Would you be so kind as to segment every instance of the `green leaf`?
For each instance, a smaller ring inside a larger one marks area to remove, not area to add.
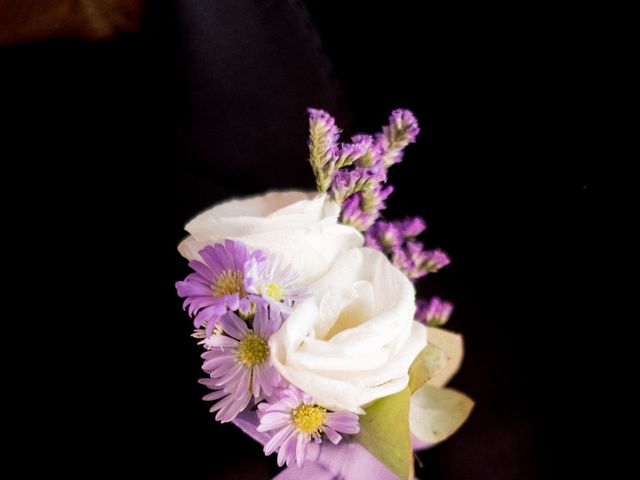
[[[446,366],[448,359],[444,352],[439,347],[429,342],[426,347],[420,352],[412,364],[409,370],[409,387],[412,393],[417,390],[434,377],[440,371]]]
[[[454,390],[438,388],[427,384],[415,392],[411,399],[410,421],[412,434],[421,441],[431,444],[439,443],[450,436],[464,423],[471,413],[474,403],[468,396]]]
[[[409,386],[401,391],[378,400],[366,409],[366,415],[360,417],[360,431],[356,438],[359,443],[402,480],[413,479],[413,455],[409,425],[409,409],[411,394]]]
[[[436,387],[444,387],[459,369],[463,359],[464,348],[463,347],[463,340],[461,335],[441,328],[427,327],[428,337],[428,345],[432,345],[445,354],[446,360],[444,367],[437,371],[426,383]]]

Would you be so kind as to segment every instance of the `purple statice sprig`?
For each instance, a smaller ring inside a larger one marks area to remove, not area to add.
[[[319,192],[328,192],[331,198],[342,206],[342,222],[364,232],[372,226],[386,207],[385,201],[393,189],[387,182],[387,171],[391,165],[400,161],[405,147],[414,142],[419,129],[415,116],[408,110],[399,109],[392,112],[387,126],[374,137],[367,135],[356,135],[351,138],[351,143],[338,143],[339,133],[334,118],[324,111],[315,109],[308,109],[310,134],[309,140],[310,160]]]
[[[331,189],[331,195],[334,201],[342,205],[349,198],[361,192],[369,191],[375,188],[382,183],[384,176],[386,172],[378,164],[370,167],[365,167],[357,166],[353,169],[340,169],[334,174]]]
[[[316,181],[317,189],[321,192],[326,192],[329,188],[331,184],[333,174],[336,168],[337,146],[340,131],[335,124],[335,119],[325,111],[317,109],[308,108],[309,120],[309,159]]]
[[[427,225],[421,217],[412,217],[402,220],[389,221],[379,220],[365,233],[366,246],[384,253],[390,258],[395,267],[399,269],[414,283],[419,279],[431,273],[435,273],[450,263],[450,257],[440,249],[427,250],[422,242],[415,238],[427,229]],[[416,318],[429,326],[438,326],[446,323],[453,309],[453,304],[441,301],[437,296],[429,300],[418,300]]]
[[[452,313],[454,308],[453,304],[438,297],[436,296],[426,300],[420,298],[417,302],[417,306],[415,319],[431,327],[440,327],[447,323]]]
[[[426,229],[426,224],[421,217],[414,217],[403,220],[389,221],[378,221],[365,233],[366,245],[388,255],[391,259],[393,264],[402,271],[410,279],[414,281],[430,273],[434,273],[450,263],[448,255],[440,249],[426,250],[423,243],[415,238]]]
[[[394,188],[387,184],[388,168],[402,160],[404,150],[409,144],[414,143],[420,130],[416,117],[409,110],[397,109],[392,112],[387,125],[375,136],[361,134],[353,136],[350,143],[339,143],[339,131],[332,116],[323,110],[309,109],[310,139],[309,137],[310,157],[319,191],[328,193],[331,199],[341,205],[341,223],[351,226],[364,233],[367,245],[386,254],[395,266],[399,269],[413,282],[431,273],[435,273],[451,262],[448,255],[440,249],[428,250],[417,238],[426,228],[426,224],[420,216],[397,221],[381,221],[381,212],[386,209],[386,201]]]
[[[414,281],[425,276],[430,273],[435,273],[450,263],[450,259],[446,253],[440,249],[430,250],[425,250],[424,245],[418,241],[408,241],[393,250],[391,254],[392,263],[406,275],[410,280]]]
[[[395,109],[389,118],[389,124],[383,128],[383,132],[376,135],[376,140],[382,152],[382,157],[383,163],[387,168],[396,163],[401,162],[404,148],[415,141],[420,129],[417,121],[413,113],[408,110],[402,109]]]
[[[366,242],[368,246],[388,254],[391,253],[408,241],[414,239],[428,228],[422,217],[413,217],[402,220],[388,221],[381,220],[375,223],[365,234]]]
[[[380,217],[380,212],[386,208],[386,200],[393,191],[393,187],[389,185],[376,184],[372,186],[347,198],[343,204],[341,219],[342,223],[353,227],[365,233]]]

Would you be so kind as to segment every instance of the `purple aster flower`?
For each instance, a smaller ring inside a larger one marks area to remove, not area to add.
[[[266,257],[263,251],[251,251],[242,243],[237,241],[225,240],[224,244],[219,243],[213,246],[207,246],[199,252],[204,262],[193,260],[189,262],[189,266],[193,269],[194,273],[189,274],[184,281],[175,282],[178,295],[185,298],[183,306],[194,319],[194,327],[199,328],[206,323],[206,334],[210,334],[220,317],[229,311],[241,310],[248,311],[252,309],[251,300],[255,300],[255,296],[248,294],[246,287],[251,281],[247,274],[247,266],[250,260],[254,263],[266,263]]]
[[[201,356],[204,360],[203,369],[211,377],[198,381],[215,391],[204,396],[203,400],[219,400],[211,407],[210,412],[218,411],[215,419],[222,422],[229,422],[248,406],[252,398],[259,401],[265,396],[271,395],[283,380],[270,362],[268,339],[280,326],[282,320],[280,314],[269,313],[269,309],[264,306],[257,308],[253,321],[252,329],[248,328],[247,323],[231,311],[219,318],[219,325],[224,333],[209,337],[205,341],[206,346],[210,349]]]
[[[415,142],[416,137],[420,130],[416,118],[409,110],[399,109],[393,111],[389,119],[389,125],[383,128],[383,132],[375,137],[383,153],[382,157],[384,165],[388,167],[395,163],[399,163],[402,159],[403,149],[409,144]]]
[[[248,292],[258,295],[265,299],[272,309],[284,313],[290,313],[292,307],[295,302],[308,297],[309,293],[306,288],[295,286],[299,276],[290,265],[285,264],[281,256],[273,254],[269,256],[268,261],[264,262],[259,259],[253,258],[250,259],[247,266],[248,280],[245,284]]]
[[[274,432],[272,438],[264,445],[264,453],[268,455],[278,451],[277,464],[281,466],[286,463],[289,467],[295,462],[300,468],[304,463],[306,457],[315,458],[318,453],[323,434],[334,444],[338,444],[342,439],[342,434],[354,434],[359,432],[359,423],[358,416],[351,412],[332,412],[314,402],[313,397],[292,386],[280,392],[279,398],[275,402],[258,404],[260,420],[260,425],[256,428],[260,432]]]
[[[417,320],[422,322],[429,326],[439,327],[447,323],[453,311],[453,304],[443,300],[438,297],[434,297],[428,300],[419,299],[417,302],[416,319]]]

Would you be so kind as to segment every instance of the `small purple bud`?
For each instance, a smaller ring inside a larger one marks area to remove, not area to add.
[[[427,227],[425,222],[423,218],[419,217],[414,217],[399,222],[399,229],[405,238],[413,238],[417,236],[423,232]]]
[[[443,251],[439,249],[438,249],[425,252],[427,258],[424,260],[427,269],[429,273],[434,273],[450,263],[450,259],[448,255]]]
[[[419,299],[417,302],[416,316],[416,320],[426,324],[427,326],[438,327],[447,323],[453,311],[454,307],[452,303],[443,300],[438,297],[434,297],[428,300]]]
[[[388,167],[395,163],[399,163],[402,159],[403,149],[409,144],[415,142],[416,137],[420,130],[416,118],[409,110],[399,109],[393,111],[389,119],[389,125],[384,127],[382,132],[376,136],[377,143],[382,151],[383,164]]]

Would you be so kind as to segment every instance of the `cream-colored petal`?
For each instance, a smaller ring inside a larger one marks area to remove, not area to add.
[[[421,443],[431,445],[441,442],[453,434],[468,418],[474,405],[473,401],[465,395],[452,389],[441,389],[427,384],[416,391],[411,398],[409,415],[411,432]]]
[[[356,248],[343,253],[324,276],[309,288],[315,293],[312,298],[295,306],[282,328],[272,336],[270,342],[272,359],[276,368],[290,382],[310,394],[323,406],[361,413],[361,407],[379,398],[393,394],[405,388],[409,380],[408,370],[416,355],[426,346],[427,334],[425,326],[412,320],[415,310],[413,285],[389,261],[383,254],[366,248]]]
[[[308,285],[321,277],[340,254],[349,249],[362,246],[364,242],[363,236],[354,228],[336,223],[340,207],[323,194],[291,191],[287,192],[273,192],[255,197],[233,200],[217,205],[197,216],[187,224],[186,228],[191,234],[177,248],[186,259],[201,259],[198,252],[204,247],[230,239],[243,242],[251,247],[282,255],[284,261],[293,267],[299,276],[299,286]]]
[[[446,385],[459,369],[462,363],[464,350],[463,345],[463,339],[462,335],[439,328],[432,327],[428,327],[428,341],[436,346],[446,355],[447,359],[446,363],[443,368],[438,371],[435,376],[428,380],[427,384],[437,387],[442,387]]]

